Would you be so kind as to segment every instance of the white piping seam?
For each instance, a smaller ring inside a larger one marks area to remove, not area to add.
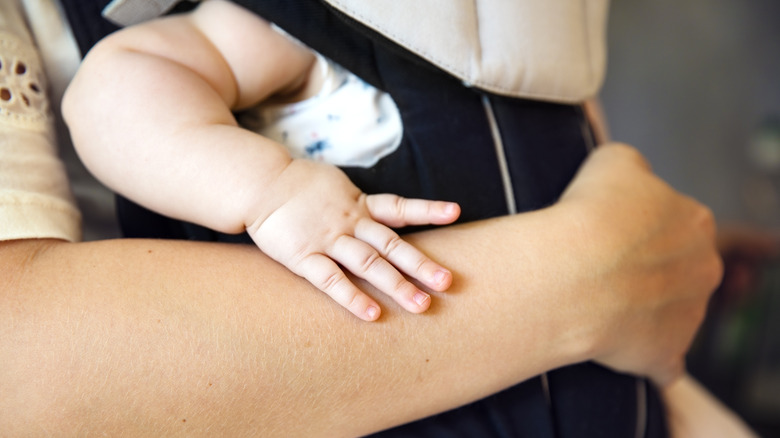
[[[511,179],[499,128],[490,102],[488,96],[483,94],[482,101],[489,124],[497,158],[506,200],[507,208],[509,214],[516,214],[517,210],[514,195]]]
[[[575,106],[576,107],[582,119],[580,126],[582,136],[585,143],[585,148],[588,153],[592,152],[596,146],[596,141],[593,134],[593,131],[590,125],[590,121],[582,105]]]
[[[540,375],[543,391],[548,408],[552,411],[552,403],[548,375],[546,371]]]
[[[511,176],[509,172],[508,166],[501,134],[488,96],[483,94],[482,101],[489,124],[501,175],[502,182],[504,190],[508,213],[511,214],[516,214],[517,210]],[[540,375],[542,387],[547,405],[551,410],[552,404],[548,376],[546,372]]]
[[[647,383],[643,380],[638,378],[636,379],[637,391],[637,421],[636,425],[635,438],[642,438],[646,436],[647,418],[647,389],[646,387]]]
[[[583,137],[585,141],[586,150],[588,153],[592,152],[595,148],[595,142],[591,133],[590,128],[586,122],[582,124],[581,128],[583,132]]]

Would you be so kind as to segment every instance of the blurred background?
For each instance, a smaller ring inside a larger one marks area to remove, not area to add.
[[[733,231],[726,250],[727,280],[713,298],[710,313],[689,357],[689,369],[696,377],[765,436],[780,436],[780,262],[766,248],[770,235],[753,234],[757,230],[780,230],[780,3],[776,0],[687,0],[613,0],[610,9],[608,74],[601,97],[613,139],[636,145],[650,160],[656,172],[673,186],[710,206],[724,229]]]

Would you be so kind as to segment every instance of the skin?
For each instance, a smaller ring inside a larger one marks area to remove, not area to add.
[[[0,243],[0,358],[0,428],[10,435],[54,434],[58,435],[249,436],[357,436],[456,407],[559,366],[591,359],[615,369],[650,376],[665,385],[681,374],[684,354],[703,316],[709,296],[720,279],[722,268],[714,243],[714,223],[709,210],[657,180],[634,148],[607,144],[593,153],[558,203],[540,211],[431,231],[407,237],[412,244],[451,267],[456,280],[448,294],[436,294],[435,304],[426,314],[410,314],[364,283],[359,283],[388,309],[376,323],[366,324],[331,302],[310,285],[252,247],[176,241],[124,240],[73,244],[51,241],[21,241]]]
[[[337,167],[302,159],[293,159],[282,145],[238,126],[232,112],[267,101],[293,102],[310,96],[319,91],[313,53],[276,32],[261,18],[227,1],[207,1],[192,13],[155,20],[117,32],[96,45],[87,56],[63,99],[63,113],[78,152],[89,169],[109,187],[142,205],[166,215],[228,233],[247,232],[262,251],[306,279],[363,320],[377,320],[381,307],[346,276],[342,267],[372,284],[411,312],[424,312],[430,305],[430,296],[401,273],[431,289],[443,292],[451,285],[452,273],[400,238],[390,227],[452,223],[461,211],[455,203],[407,199],[390,194],[365,195]]]
[[[758,435],[733,412],[705,390],[700,384],[689,377],[685,376],[667,387],[664,391],[664,396],[669,414],[669,428],[671,437],[688,438],[758,438]]]

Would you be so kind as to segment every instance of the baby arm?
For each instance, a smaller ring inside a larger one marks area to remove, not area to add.
[[[321,289],[358,316],[369,321],[379,317],[379,306],[346,278],[339,264],[376,286],[408,310],[421,313],[430,305],[430,297],[399,273],[398,269],[433,290],[445,290],[451,282],[451,273],[399,238],[388,226],[452,223],[460,213],[457,204],[406,199],[391,195],[365,195],[336,167],[292,159],[282,145],[238,127],[232,112],[271,98],[294,98],[305,89],[314,58],[311,52],[273,31],[265,21],[229,2],[212,1],[203,3],[194,13],[157,20],[120,31],[105,39],[90,52],[63,100],[63,111],[78,151],[90,170],[112,189],[157,212],[233,234],[247,230],[262,250]]]

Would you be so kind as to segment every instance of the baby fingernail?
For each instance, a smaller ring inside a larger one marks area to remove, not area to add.
[[[445,281],[449,274],[447,271],[441,270],[437,270],[434,274],[433,278],[435,283],[438,285],[440,285]]]
[[[431,297],[427,294],[423,292],[418,292],[413,296],[413,300],[420,306],[424,305],[430,298]]]
[[[367,307],[366,312],[367,316],[372,320],[376,319],[376,318],[378,314],[378,308],[374,306],[371,306]]]
[[[449,216],[455,213],[456,209],[456,205],[454,203],[446,202],[448,203],[444,203],[443,207],[441,209],[441,214],[446,215],[444,216]]]

